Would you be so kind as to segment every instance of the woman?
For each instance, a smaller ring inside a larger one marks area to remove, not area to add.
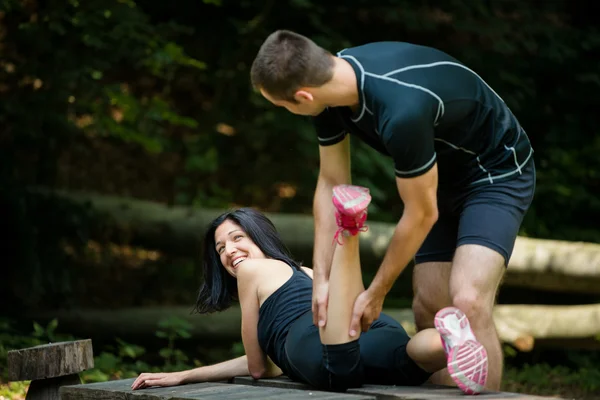
[[[336,243],[330,275],[327,325],[319,328],[313,324],[311,308],[312,296],[312,271],[293,260],[271,221],[258,211],[246,208],[223,214],[211,224],[204,242],[204,279],[195,308],[201,313],[226,310],[234,300],[239,300],[242,316],[242,339],[246,355],[217,364],[174,373],[143,373],[132,384],[133,390],[156,386],[171,386],[194,382],[225,380],[237,376],[250,375],[256,379],[285,375],[294,380],[303,382],[322,390],[341,391],[364,384],[421,385],[434,372],[447,367],[454,380],[465,393],[474,394],[483,390],[487,373],[487,356],[482,345],[477,342],[463,313],[454,308],[443,309],[435,316],[436,329],[422,330],[411,339],[397,321],[384,314],[372,324],[368,331],[357,336],[350,336],[348,331],[354,300],[364,290],[359,259],[359,232],[366,230],[367,207],[371,199],[368,189],[347,185],[334,187],[333,200],[338,228],[335,238]]]

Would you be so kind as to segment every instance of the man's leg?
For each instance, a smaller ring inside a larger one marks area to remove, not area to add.
[[[415,265],[413,273],[413,289],[414,295],[412,307],[414,315],[416,327],[418,331],[434,327],[434,316],[439,310],[452,304],[449,292],[449,286],[451,271],[451,262],[427,262]]]
[[[514,247],[515,241],[522,221],[533,199],[535,188],[535,166],[531,161],[513,180],[481,186],[465,193],[465,200],[461,208],[457,240],[457,248],[453,261],[450,283],[450,295],[453,305],[463,311],[467,316],[477,339],[485,346],[488,354],[488,377],[486,387],[492,390],[499,390],[501,382],[503,369],[503,355],[493,320],[492,313],[497,291]]]
[[[498,288],[505,270],[504,257],[495,251],[483,246],[471,244],[466,244],[458,247],[454,258],[450,280],[450,294],[453,305],[463,311],[469,319],[473,331],[478,341],[485,346],[488,356],[488,375],[486,387],[491,390],[499,390],[502,378],[503,364],[503,356],[500,343],[493,319],[493,308]]]
[[[455,252],[458,232],[458,217],[448,212],[448,204],[444,203],[444,198],[438,198],[438,203],[440,207],[440,214],[438,219],[416,256],[416,263],[413,273],[413,311],[417,330],[421,332],[426,329],[434,327],[434,317],[438,311],[452,304],[449,289],[449,285],[451,270],[451,261]],[[444,369],[433,374],[429,381],[435,384],[455,385]]]
[[[451,270],[451,262],[425,262],[415,265],[413,273],[413,287],[414,295],[412,308],[414,315],[417,331],[421,332],[429,328],[434,328],[434,316],[439,310],[452,304],[449,289],[449,285]],[[441,385],[455,385],[447,372],[446,368],[434,373],[429,380],[431,383]]]
[[[413,311],[418,332],[433,327],[433,320],[436,312],[445,307],[452,305],[462,310],[466,315],[477,338],[485,347],[488,353],[488,379],[486,385],[487,389],[498,390],[502,374],[502,351],[492,318],[492,313],[495,296],[504,271],[504,258],[494,251],[482,246],[474,245],[463,245],[457,249],[453,263],[443,262],[423,263],[415,266],[413,277],[414,292]],[[431,375],[430,383],[455,386],[446,368]]]

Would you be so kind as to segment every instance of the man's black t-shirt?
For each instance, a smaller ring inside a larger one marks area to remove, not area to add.
[[[473,71],[445,53],[432,48],[399,42],[378,42],[343,50],[336,55],[350,63],[356,73],[359,99],[357,112],[352,112],[349,107],[330,107],[314,118],[314,122],[320,145],[327,146],[341,142],[347,133],[357,136],[379,152],[393,158],[396,177],[407,178],[422,175],[438,162],[439,187],[455,187],[498,182],[515,177],[532,157],[533,152],[528,137],[502,99]]]

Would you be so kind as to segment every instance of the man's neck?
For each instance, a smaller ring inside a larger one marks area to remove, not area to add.
[[[334,57],[334,70],[332,79],[326,84],[318,89],[325,103],[332,107],[347,106],[354,110],[358,109],[359,103],[359,98],[357,84],[357,78],[353,68],[346,60],[338,57]]]

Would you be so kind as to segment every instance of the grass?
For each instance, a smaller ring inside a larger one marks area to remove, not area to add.
[[[506,368],[502,386],[503,391],[531,394],[545,396],[557,396],[567,398],[583,400],[600,400],[600,368],[584,368],[572,369],[565,366],[551,366],[547,364],[537,364],[531,365],[527,364],[518,368],[514,367],[510,367]]]
[[[30,381],[26,381],[22,382],[16,382],[4,383],[0,384],[0,400],[24,400],[26,396],[27,390],[29,386]]]

